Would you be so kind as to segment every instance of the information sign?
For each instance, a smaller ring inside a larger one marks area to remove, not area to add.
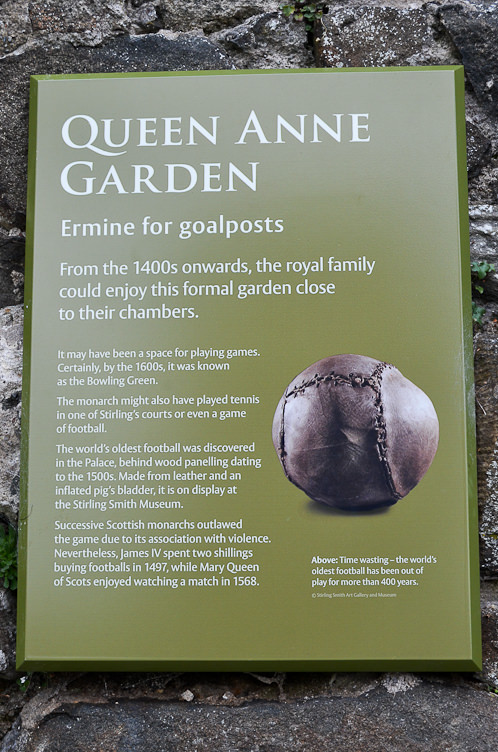
[[[168,73],[34,77],[31,92],[21,526],[20,535],[19,669],[28,670],[104,669],[109,670],[475,670],[480,665],[470,298],[462,68],[435,68]]]

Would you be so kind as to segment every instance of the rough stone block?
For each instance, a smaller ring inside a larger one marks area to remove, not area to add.
[[[29,13],[29,0],[4,0],[1,7],[0,18],[0,55],[4,55],[9,53],[27,41],[31,32],[31,27]]]
[[[483,659],[483,671],[479,676],[482,682],[489,683],[489,686],[498,689],[498,590],[495,583],[483,583],[481,601],[482,623]]]
[[[485,135],[479,127],[471,122],[467,121],[467,146],[468,168],[468,174],[469,178],[475,177],[482,169],[482,168],[490,163],[492,154],[492,148],[491,141]]]
[[[18,234],[14,234],[10,235],[0,229],[0,308],[14,305],[22,303],[23,294],[24,272],[24,238]]]
[[[320,64],[327,67],[399,66],[399,65],[448,64],[455,62],[443,42],[437,39],[437,31],[434,27],[434,18],[425,7],[398,7],[387,3],[379,7],[366,4],[330,4],[328,14],[324,15],[322,21],[322,29],[315,41],[317,58]]]
[[[281,14],[273,13],[266,13],[251,18],[243,24],[222,31],[212,35],[212,39],[224,47],[228,52],[238,68],[293,68],[314,67],[314,60],[311,48],[307,42],[304,26],[285,19]]]
[[[491,300],[498,301],[498,206],[486,204],[470,205],[469,215],[471,256],[473,260],[486,261],[495,266],[495,272],[489,272],[482,283],[485,298]]]
[[[19,484],[20,419],[22,358],[22,306],[11,307],[0,310],[0,435],[3,439],[0,443],[0,515],[13,525],[17,525],[17,519]]]
[[[80,0],[76,4],[70,0],[30,0],[29,5],[29,14],[32,30],[35,34],[66,34],[79,43],[92,45],[101,43],[108,36],[124,32],[128,26],[125,0]]]
[[[467,76],[479,100],[487,106],[492,114],[498,115],[498,46],[496,41],[498,36],[498,11],[496,2],[456,2],[442,5],[439,12],[442,23],[449,34],[458,52],[465,67]]]
[[[184,31],[194,29],[201,29],[207,34],[225,28],[237,25],[258,14],[277,11],[279,4],[277,0],[184,0],[180,3],[175,0],[160,0],[160,15],[165,28]]]
[[[5,589],[0,585],[0,678],[11,679],[16,676],[15,665],[15,646],[16,624],[16,597],[14,592]]]
[[[240,706],[212,706],[194,701],[170,702],[137,699],[95,698],[42,692],[25,707],[15,727],[5,738],[1,752],[35,752],[43,749],[52,752],[90,752],[114,752],[174,750],[178,752],[190,752],[194,749],[204,752],[253,752],[257,750],[296,752],[350,752],[357,749],[372,752],[463,752],[494,749],[498,732],[498,699],[496,695],[467,686],[445,685],[436,678],[432,681],[409,675],[388,675],[381,684],[359,696],[322,697],[296,701],[247,703]]]
[[[478,470],[478,490],[480,510],[481,566],[483,572],[493,577],[498,577],[498,410],[497,406],[498,386],[498,375],[496,365],[498,358],[498,324],[494,318],[488,318],[483,327],[476,327],[474,338],[476,397],[477,448]]]

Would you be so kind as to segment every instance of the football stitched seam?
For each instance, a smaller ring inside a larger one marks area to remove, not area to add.
[[[403,496],[397,492],[387,454],[387,431],[383,408],[381,389],[381,383],[384,370],[394,367],[386,362],[380,362],[369,377],[352,372],[347,375],[338,374],[333,371],[325,375],[316,374],[310,379],[286,391],[284,397],[279,434],[280,454],[281,460],[285,474],[291,479],[291,477],[285,462],[286,453],[285,448],[285,423],[284,418],[286,404],[291,397],[295,398],[305,393],[307,389],[314,387],[318,388],[321,384],[330,383],[334,386],[345,385],[355,388],[362,387],[370,387],[375,394],[374,403],[376,410],[374,425],[376,433],[376,449],[383,471],[386,483],[391,494],[398,502]]]

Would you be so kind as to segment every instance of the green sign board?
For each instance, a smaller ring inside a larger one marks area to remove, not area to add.
[[[256,670],[472,670],[480,666],[469,265],[467,232],[462,68],[439,68],[42,76],[32,79],[26,316],[18,666],[22,669]]]

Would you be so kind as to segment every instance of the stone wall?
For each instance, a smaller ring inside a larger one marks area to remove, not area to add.
[[[2,0],[0,7],[0,310],[0,521],[15,523],[18,500],[23,257],[25,218],[28,77],[34,73],[344,66],[464,64],[466,70],[471,246],[473,259],[498,263],[498,1],[344,0],[329,3],[323,18],[307,33],[303,24],[284,17],[274,0],[78,0]],[[482,612],[485,665],[481,674],[170,674],[52,674],[16,675],[14,667],[15,597],[0,586],[0,744],[0,752],[64,751],[127,752],[182,750],[319,752],[323,750],[389,752],[493,750],[498,734],[498,274],[490,274],[478,302],[485,309],[482,326],[475,327],[475,358],[482,583]]]

